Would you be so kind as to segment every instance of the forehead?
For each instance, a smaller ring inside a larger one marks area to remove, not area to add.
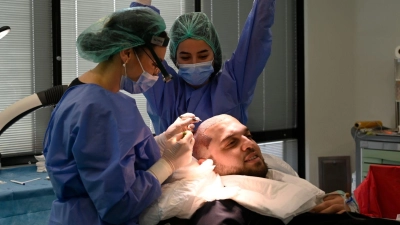
[[[240,122],[233,118],[229,117],[225,119],[208,128],[205,132],[206,135],[212,138],[212,142],[219,143],[226,137],[230,135],[238,134],[242,134],[247,128],[242,124]]]
[[[162,60],[164,60],[167,48],[162,46],[154,46],[153,48],[158,57]]]
[[[189,53],[193,52],[197,52],[201,51],[206,50],[212,51],[210,46],[204,41],[190,38],[188,38],[180,43],[177,50],[178,53],[183,51],[184,52],[189,52]]]

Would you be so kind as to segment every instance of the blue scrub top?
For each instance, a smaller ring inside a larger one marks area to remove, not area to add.
[[[247,110],[253,98],[257,80],[264,68],[270,55],[271,51],[272,39],[271,28],[274,22],[275,4],[275,0],[255,0],[251,11],[247,19],[236,49],[231,58],[225,62],[222,70],[205,85],[198,89],[191,88],[164,60],[167,71],[174,76],[171,82],[164,83],[161,74],[155,85],[143,94],[147,99],[147,111],[152,121],[156,134],[159,134],[166,130],[176,119],[180,115],[187,112],[193,113],[204,121],[213,116],[221,114],[228,114],[238,119],[241,123],[246,124],[248,119]],[[122,88],[133,94],[132,80],[126,78]],[[132,3],[130,7],[137,6],[143,6],[137,3]]]
[[[146,171],[160,158],[159,149],[150,130],[145,124],[139,112],[134,99],[122,93],[112,93],[95,84],[81,84],[68,89],[53,112],[47,129],[44,144],[44,154],[46,158],[46,165],[57,199],[53,202],[49,224],[71,225],[82,224],[100,225],[111,224],[137,224],[140,213],[161,195],[161,187],[159,181],[150,173]]]

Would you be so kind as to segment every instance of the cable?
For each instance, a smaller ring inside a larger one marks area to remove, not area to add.
[[[345,193],[345,196],[343,197],[344,201],[343,202],[345,210],[347,205],[351,210],[352,208],[352,206],[348,204],[350,203],[353,203],[354,204],[353,208],[354,206],[358,208],[358,207],[354,199],[349,193]],[[367,220],[364,218],[360,218],[353,216],[350,212],[346,210],[347,215],[356,220]]]

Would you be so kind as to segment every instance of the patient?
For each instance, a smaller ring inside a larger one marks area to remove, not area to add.
[[[228,115],[219,115],[208,119],[201,124],[195,134],[195,142],[193,155],[197,160],[193,160],[192,164],[175,172],[162,187],[162,196],[141,215],[140,224],[229,224],[291,224],[367,224],[381,219],[372,219],[359,214],[345,211],[357,211],[358,207],[354,201],[349,204],[344,203],[345,199],[340,192],[327,194],[307,181],[298,177],[296,173],[286,164],[278,159],[266,163],[256,142],[252,140],[250,131],[236,119]],[[390,224],[395,222],[383,219],[379,224]],[[186,220],[179,219],[175,217],[186,218]]]
[[[195,137],[195,143],[193,155],[201,165],[207,159],[212,159],[214,163],[215,167],[214,171],[222,176],[231,175],[243,175],[274,179],[283,181],[286,180],[279,177],[283,175],[272,170],[268,171],[268,166],[264,160],[259,147],[256,142],[252,139],[250,131],[236,119],[228,115],[218,115],[207,120],[202,123],[196,132]],[[289,221],[289,224],[370,224],[378,223],[381,224],[398,224],[398,222],[381,219],[374,219],[355,213],[341,214],[347,211],[358,211],[358,207],[354,203],[349,205],[344,203],[345,198],[339,193],[331,193],[323,197],[323,202],[315,206],[308,212],[295,217]],[[230,199],[225,200],[218,200],[206,203],[199,209],[195,213],[190,220],[190,224],[283,224],[283,221],[270,216],[264,216],[245,207]]]

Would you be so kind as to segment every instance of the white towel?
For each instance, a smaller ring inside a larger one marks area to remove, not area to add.
[[[232,199],[247,208],[260,214],[278,218],[287,223],[296,215],[311,209],[317,204],[322,203],[322,198],[325,193],[304,179],[278,171],[270,169],[267,175],[268,179],[256,177],[235,175],[225,176],[219,176],[213,172],[214,167],[212,160],[208,159],[199,166],[195,160],[188,166],[178,170],[162,185],[162,194],[159,199],[155,202],[142,213],[139,219],[139,225],[155,225],[160,221],[174,217],[183,218],[190,218],[196,210],[200,208],[205,202],[224,199]]]
[[[36,155],[34,156],[38,162],[36,162],[37,170],[37,172],[47,172],[45,165],[45,159],[44,155],[40,155],[36,156]]]

